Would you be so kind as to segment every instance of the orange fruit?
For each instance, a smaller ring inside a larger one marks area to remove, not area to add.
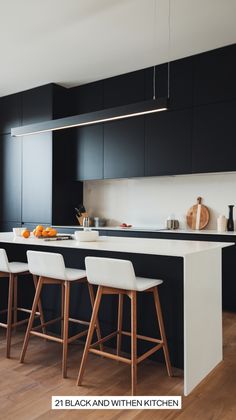
[[[43,237],[47,237],[49,232],[47,230],[43,230],[41,233],[41,234]]]
[[[22,232],[22,236],[25,238],[29,238],[30,234],[30,231],[27,229],[26,229]]]
[[[51,237],[58,235],[57,234],[57,230],[52,228],[49,230],[48,231],[48,236]]]
[[[54,228],[50,227],[47,227],[45,230],[49,232],[50,231]]]
[[[33,234],[37,237],[41,237],[42,235],[42,231],[37,229],[36,228],[33,232]]]
[[[43,231],[44,229],[45,228],[41,225],[37,225],[39,226],[36,226],[35,230],[39,231]]]

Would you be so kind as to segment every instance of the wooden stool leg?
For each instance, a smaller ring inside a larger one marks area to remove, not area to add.
[[[89,350],[93,335],[98,314],[98,312],[101,300],[103,290],[102,286],[99,286],[98,289],[96,296],[94,305],[91,319],[88,332],[85,346],[79,371],[77,382],[77,385],[81,385],[84,373],[86,363],[89,351]]]
[[[40,277],[38,282],[34,299],[30,316],[26,332],[24,339],[22,350],[20,358],[20,363],[23,363],[28,345],[30,334],[33,324],[35,315],[37,309],[40,296],[42,288],[43,283],[43,279],[44,278]]]
[[[10,274],[9,277],[9,283],[8,302],[7,322],[7,332],[6,336],[7,342],[6,357],[9,358],[10,358],[11,337],[12,331],[12,317],[13,303],[13,299],[14,279],[14,274]]]
[[[65,289],[64,282],[61,286],[61,318],[62,316],[61,325],[61,338],[63,338],[63,334],[64,318],[64,311],[65,295]]]
[[[117,332],[118,330],[117,339],[117,354],[119,357],[120,353],[121,347],[122,336],[121,332],[122,330],[123,312],[123,301],[124,295],[120,293],[119,292],[118,310],[118,321]]]
[[[156,310],[159,327],[161,338],[163,342],[163,348],[166,365],[167,371],[169,376],[173,376],[170,360],[168,346],[165,331],[162,313],[161,307],[158,290],[156,286],[153,290],[154,299]]]
[[[94,295],[94,291],[93,286],[89,283],[88,282],[88,287],[90,298],[90,299],[92,310],[93,311],[95,299]],[[96,327],[95,325],[97,337],[98,340],[102,339],[101,338],[101,334],[99,321],[97,316],[96,323]],[[103,350],[103,345],[104,344],[100,343],[99,347],[102,352]]]
[[[132,290],[131,295],[131,375],[132,395],[136,395],[137,375],[137,292]]]
[[[63,333],[63,349],[62,368],[62,374],[63,378],[67,378],[67,363],[68,343],[68,338],[69,318],[69,310],[70,290],[70,283],[69,281],[65,281],[64,285],[65,289],[64,312],[64,316]]]
[[[41,300],[41,298],[39,298],[38,304],[38,308],[40,315],[40,320],[41,324],[44,324],[45,322]],[[35,275],[33,275],[33,279],[35,287],[35,291],[37,289],[38,279],[39,278]],[[42,330],[45,335],[46,333],[46,327],[42,327]]]
[[[14,311],[13,309],[14,317],[14,322],[13,320],[14,324],[17,322],[17,314],[18,298],[17,300],[18,292],[18,279],[16,275],[14,277],[14,290],[13,295],[14,297],[13,302],[14,300],[13,305]],[[14,328],[15,330],[15,327]]]

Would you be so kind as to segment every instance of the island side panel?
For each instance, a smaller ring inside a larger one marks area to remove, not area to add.
[[[96,251],[71,248],[44,247],[40,242],[39,246],[19,244],[0,243],[0,247],[6,248],[10,260],[26,261],[26,251],[29,249],[48,252],[59,252],[63,254],[65,262],[68,267],[85,269],[84,260],[87,255],[115,258],[128,259],[132,261],[135,269],[136,275],[146,277],[161,279],[165,282],[159,288],[160,297],[168,342],[170,352],[171,362],[173,366],[183,369],[183,258],[165,256],[118,252]],[[159,335],[152,293],[140,293],[138,297],[138,325],[139,333],[143,335],[149,335],[155,337]],[[91,315],[91,309],[86,286],[82,285],[74,285],[71,295],[71,317],[89,320]],[[116,330],[117,326],[117,306],[118,300],[116,296],[105,296],[102,301],[101,308],[99,315],[102,331],[104,335]],[[43,295],[43,304],[46,319],[59,315],[60,307],[60,294],[59,287],[55,286],[44,286]],[[30,280],[25,288],[25,282],[21,281],[21,287],[19,291],[20,299],[24,300],[27,299],[28,306],[31,305],[33,294],[33,287]],[[124,316],[123,329],[130,331],[130,302],[128,297],[125,297],[124,308]],[[150,348],[150,344],[144,341],[138,341],[138,353],[141,354]],[[130,339],[124,336],[122,350],[130,352]],[[164,362],[162,350],[152,355],[152,359],[160,362]],[[56,326],[49,326],[54,332],[58,332]],[[109,344],[115,347],[115,340]],[[75,332],[72,328],[77,328],[72,326],[71,333]]]
[[[184,260],[184,335],[185,339],[184,344],[184,394],[187,395],[218,365],[222,360],[222,251],[220,247],[212,250],[187,255]]]

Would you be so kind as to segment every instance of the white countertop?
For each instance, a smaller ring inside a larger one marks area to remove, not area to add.
[[[0,242],[5,243],[41,246],[63,248],[85,249],[99,251],[123,252],[132,253],[181,257],[191,254],[218,248],[222,248],[234,245],[234,243],[191,241],[160,239],[118,237],[100,236],[97,242],[79,242],[74,239],[70,240],[52,241],[47,241],[30,236],[30,238],[14,237],[12,233],[0,233]]]
[[[105,226],[103,227],[91,227],[90,229],[100,230],[125,231],[136,231],[164,233],[190,234],[200,234],[217,235],[236,236],[236,231],[230,232],[227,231],[223,232],[219,232],[216,230],[203,230],[181,229],[170,230],[155,226],[157,227],[152,226],[148,227],[137,227],[133,226],[132,228],[122,228],[118,226]],[[56,226],[56,225],[53,227],[62,229],[64,228],[77,230],[78,229],[82,229],[83,227],[78,225],[62,226]]]

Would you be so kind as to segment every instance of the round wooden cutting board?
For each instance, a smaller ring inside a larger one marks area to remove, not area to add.
[[[198,196],[197,200],[197,204],[194,205],[188,210],[187,215],[187,223],[190,228],[194,230],[200,230],[205,228],[209,222],[210,216],[208,208],[206,206],[202,205],[202,198]]]

